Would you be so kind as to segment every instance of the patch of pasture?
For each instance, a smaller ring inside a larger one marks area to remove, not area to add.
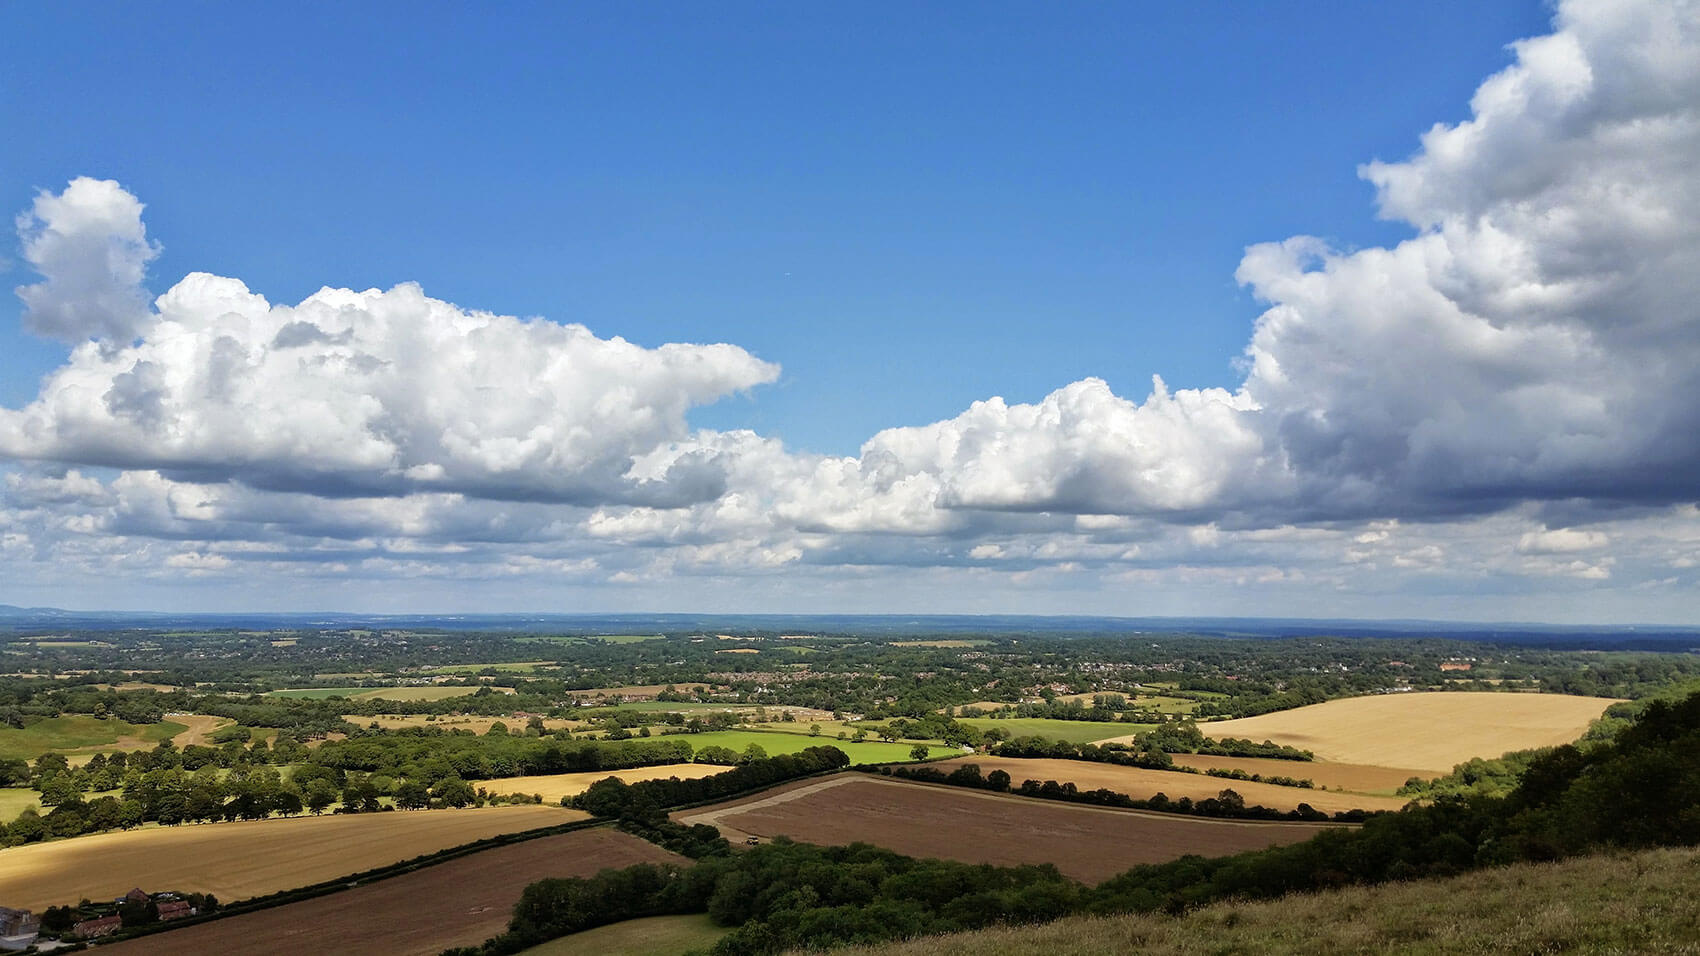
[[[31,788],[0,788],[0,823],[8,823],[16,818],[28,807],[35,806],[40,810],[49,810],[40,805],[41,794]]]
[[[49,751],[71,755],[86,751],[91,757],[94,752],[147,749],[186,730],[184,724],[172,722],[139,725],[112,718],[103,718],[80,714],[71,714],[34,721],[23,728],[0,727],[0,758],[33,759]]]
[[[711,949],[717,941],[732,930],[728,927],[716,926],[706,914],[687,914],[644,918],[611,924],[576,933],[521,951],[520,956],[677,956]]]

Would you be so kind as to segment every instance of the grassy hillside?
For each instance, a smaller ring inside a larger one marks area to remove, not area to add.
[[[833,950],[833,954],[898,954],[902,956],[1024,956],[1137,952],[1154,956],[1229,953],[1376,953],[1697,952],[1700,946],[1700,850],[1686,848],[1578,858],[1558,863],[1524,864],[1481,871],[1446,880],[1418,881],[1287,897],[1259,903],[1217,903],[1177,917],[1152,916],[1074,917],[1039,926],[997,928],[863,948]]]

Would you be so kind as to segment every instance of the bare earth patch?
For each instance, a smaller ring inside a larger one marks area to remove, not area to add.
[[[1063,874],[1092,884],[1139,864],[1163,862],[1189,854],[1217,856],[1306,840],[1326,826],[1214,820],[1177,815],[1097,808],[854,774],[842,774],[770,790],[749,799],[673,814],[683,824],[714,824],[736,843],[748,835],[770,838],[781,835],[826,846],[864,841],[908,855],[1003,865],[1054,863]]]
[[[194,714],[170,714],[165,719],[184,725],[189,728],[172,738],[172,743],[180,749],[192,745],[210,746],[210,735],[223,727],[234,724],[233,720],[223,717]]]
[[[523,805],[460,810],[436,810],[313,817],[146,828],[124,832],[109,832],[0,850],[0,898],[8,905],[40,909],[85,898],[109,900],[137,886],[150,891],[210,892],[227,902],[309,885],[489,837],[586,819],[583,813],[558,807]]]
[[[984,774],[998,768],[1009,774],[1014,788],[1026,780],[1072,782],[1081,790],[1108,789],[1146,800],[1160,792],[1174,800],[1187,796],[1195,801],[1218,796],[1223,789],[1234,789],[1248,806],[1259,805],[1284,811],[1296,809],[1299,803],[1307,803],[1318,811],[1329,813],[1353,810],[1399,810],[1407,801],[1399,798],[1342,793],[1212,777],[1207,775],[1145,769],[1075,760],[984,757],[963,757],[927,765],[946,772],[965,764],[977,764]],[[1293,771],[1310,765],[1291,761],[1268,761],[1292,765],[1283,769],[1291,776],[1303,776]]]
[[[687,866],[689,861],[636,838],[604,827],[533,840],[484,851],[411,873],[322,897],[118,944],[114,951],[129,956],[188,953],[217,953],[223,956],[268,956],[275,953],[358,953],[370,956],[427,956],[451,947],[475,945],[503,931],[525,885],[544,878],[592,875],[602,869],[646,862],[671,862]]]

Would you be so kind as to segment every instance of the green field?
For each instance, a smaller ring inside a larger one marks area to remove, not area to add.
[[[1189,699],[1161,696],[1142,696],[1129,701],[1129,708],[1149,711],[1154,710],[1160,713],[1169,714],[1191,714],[1198,706],[1198,702]]]
[[[664,635],[585,635],[587,639],[613,644],[627,644],[658,640],[664,640]]]
[[[522,951],[521,956],[673,956],[708,949],[731,930],[713,924],[706,914],[687,914],[630,920],[595,928],[563,937]]]
[[[795,753],[812,746],[830,745],[839,748],[849,756],[852,764],[905,762],[910,760],[910,745],[878,742],[850,743],[825,735],[817,738],[802,734],[754,731],[717,731],[682,736],[697,751],[710,746],[726,747],[740,752],[751,743],[759,745],[770,755]],[[943,756],[943,748],[934,747],[932,756]]]
[[[112,718],[99,718],[88,715],[72,714],[40,720],[23,728],[0,728],[0,758],[19,758],[32,760],[46,752],[55,751],[69,754],[110,748],[124,737],[133,738],[148,747],[188,730],[185,725],[171,722],[143,725],[136,725]]]
[[[34,805],[41,809],[51,809],[40,807],[40,794],[31,788],[0,788],[0,823],[8,823],[18,817],[26,807]]]
[[[1152,730],[1156,725],[1112,722],[1078,721],[1037,718],[958,718],[959,722],[983,730],[998,728],[1006,731],[1013,737],[1038,736],[1078,743],[1093,742]]]

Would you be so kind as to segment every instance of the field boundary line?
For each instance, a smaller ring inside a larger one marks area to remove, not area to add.
[[[213,913],[164,922],[146,924],[102,939],[101,944],[113,943],[216,921],[329,895],[414,872],[487,850],[581,830],[612,826],[612,821],[605,818],[592,818],[489,837],[384,866],[293,889],[225,904]]]
[[[687,813],[676,818],[682,823],[705,823],[721,827],[723,818],[754,810],[775,806],[838,786],[859,782],[898,787],[935,789],[986,800],[1032,801],[1074,810],[1168,821],[1184,820],[1201,824],[1248,828],[1279,826],[1298,826],[1354,829],[1361,824],[1336,821],[1258,820],[1213,817],[1127,808],[1109,807],[995,792],[923,781],[893,779],[882,775],[844,773],[841,777],[792,790],[764,799],[703,813]]]

